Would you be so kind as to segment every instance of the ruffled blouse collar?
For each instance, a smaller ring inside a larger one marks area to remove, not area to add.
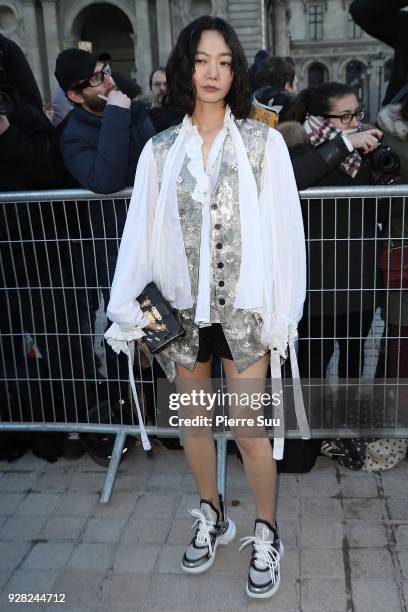
[[[203,140],[198,131],[197,126],[192,124],[191,117],[186,115],[183,120],[181,129],[186,133],[186,141],[185,148],[186,154],[190,160],[187,167],[190,173],[196,181],[195,187],[191,196],[194,201],[203,204],[209,204],[211,197],[211,184],[209,176],[205,171],[203,160],[202,150]],[[225,138],[227,130],[234,122],[234,117],[228,105],[226,105],[223,128]]]
[[[197,126],[192,124],[191,116],[185,114],[182,124],[181,129],[188,134],[197,133],[199,136]],[[230,105],[226,105],[224,119],[223,127],[225,128],[230,126],[234,121],[234,116],[229,106]]]

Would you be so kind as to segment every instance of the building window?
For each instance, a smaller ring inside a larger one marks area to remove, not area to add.
[[[194,18],[204,15],[211,15],[213,11],[213,5],[211,0],[190,0],[189,5],[189,9],[190,15]]]
[[[308,14],[309,36],[309,40],[321,40],[323,37],[323,4],[309,4],[308,7]]]
[[[7,33],[11,32],[17,28],[18,22],[18,18],[12,7],[7,6],[3,5],[5,6],[0,6],[0,31]]]
[[[314,62],[309,66],[308,71],[308,87],[315,87],[320,85],[328,81],[328,77],[329,77],[327,68],[323,64],[318,62]]]
[[[351,14],[349,14],[348,17],[348,38],[351,39],[360,39],[362,36],[362,30],[360,26],[354,22],[353,18]]]

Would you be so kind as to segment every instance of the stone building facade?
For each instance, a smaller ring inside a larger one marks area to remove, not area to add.
[[[277,55],[288,51],[295,61],[300,89],[309,85],[329,80],[351,83],[354,86],[373,117],[376,113],[384,94],[392,64],[393,50],[367,35],[353,21],[349,13],[350,0],[293,0],[285,2],[287,31],[286,45],[276,50]]]
[[[392,50],[367,36],[350,19],[348,9],[351,0],[98,0],[0,0],[0,31],[17,42],[25,52],[33,69],[45,99],[49,100],[55,84],[53,73],[56,57],[59,51],[82,40],[92,41],[94,51],[108,50],[114,58],[114,66],[136,79],[148,93],[148,77],[153,67],[164,65],[179,31],[190,21],[201,14],[214,14],[225,18],[236,28],[250,62],[258,49],[267,47],[276,55],[290,55],[295,60],[300,88],[327,79],[352,82],[358,88],[363,99],[375,111],[382,94],[389,70]]]

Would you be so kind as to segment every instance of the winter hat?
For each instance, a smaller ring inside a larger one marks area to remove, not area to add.
[[[256,87],[255,76],[256,72],[263,61],[271,56],[269,52],[265,49],[260,49],[256,54],[253,62],[249,69],[249,73],[250,83],[252,91],[255,91]]]
[[[95,71],[95,66],[98,61],[108,61],[112,57],[107,53],[103,53],[98,56],[87,51],[75,48],[70,48],[61,52],[58,56],[56,61],[55,76],[61,88],[66,93],[75,82],[90,78]]]

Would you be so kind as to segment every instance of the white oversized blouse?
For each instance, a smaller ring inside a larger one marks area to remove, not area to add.
[[[289,343],[293,377],[298,377],[297,361],[293,343],[297,335],[297,325],[302,315],[306,286],[305,238],[299,197],[288,150],[279,132],[269,128],[266,141],[259,193],[243,141],[231,111],[227,106],[223,128],[215,139],[209,152],[207,166],[203,165],[201,137],[189,117],[185,117],[175,140],[166,157],[160,184],[151,139],[145,146],[138,163],[133,192],[121,243],[106,316],[113,322],[104,336],[115,351],[129,354],[128,343],[144,336],[143,327],[148,324],[136,299],[150,281],[154,281],[166,300],[176,309],[185,309],[193,306],[188,268],[178,213],[177,182],[186,154],[190,160],[187,167],[196,181],[191,197],[202,209],[202,225],[200,251],[199,280],[195,322],[201,326],[210,324],[210,284],[211,280],[210,225],[209,202],[216,183],[222,157],[222,148],[226,135],[230,133],[237,159],[242,250],[240,274],[234,307],[246,309],[261,315],[263,320],[261,342],[271,349],[272,378],[280,377],[280,357],[285,357]],[[301,392],[299,387],[295,392],[295,405],[302,437],[309,437],[301,413]],[[273,453],[276,458],[283,453],[283,433]]]

